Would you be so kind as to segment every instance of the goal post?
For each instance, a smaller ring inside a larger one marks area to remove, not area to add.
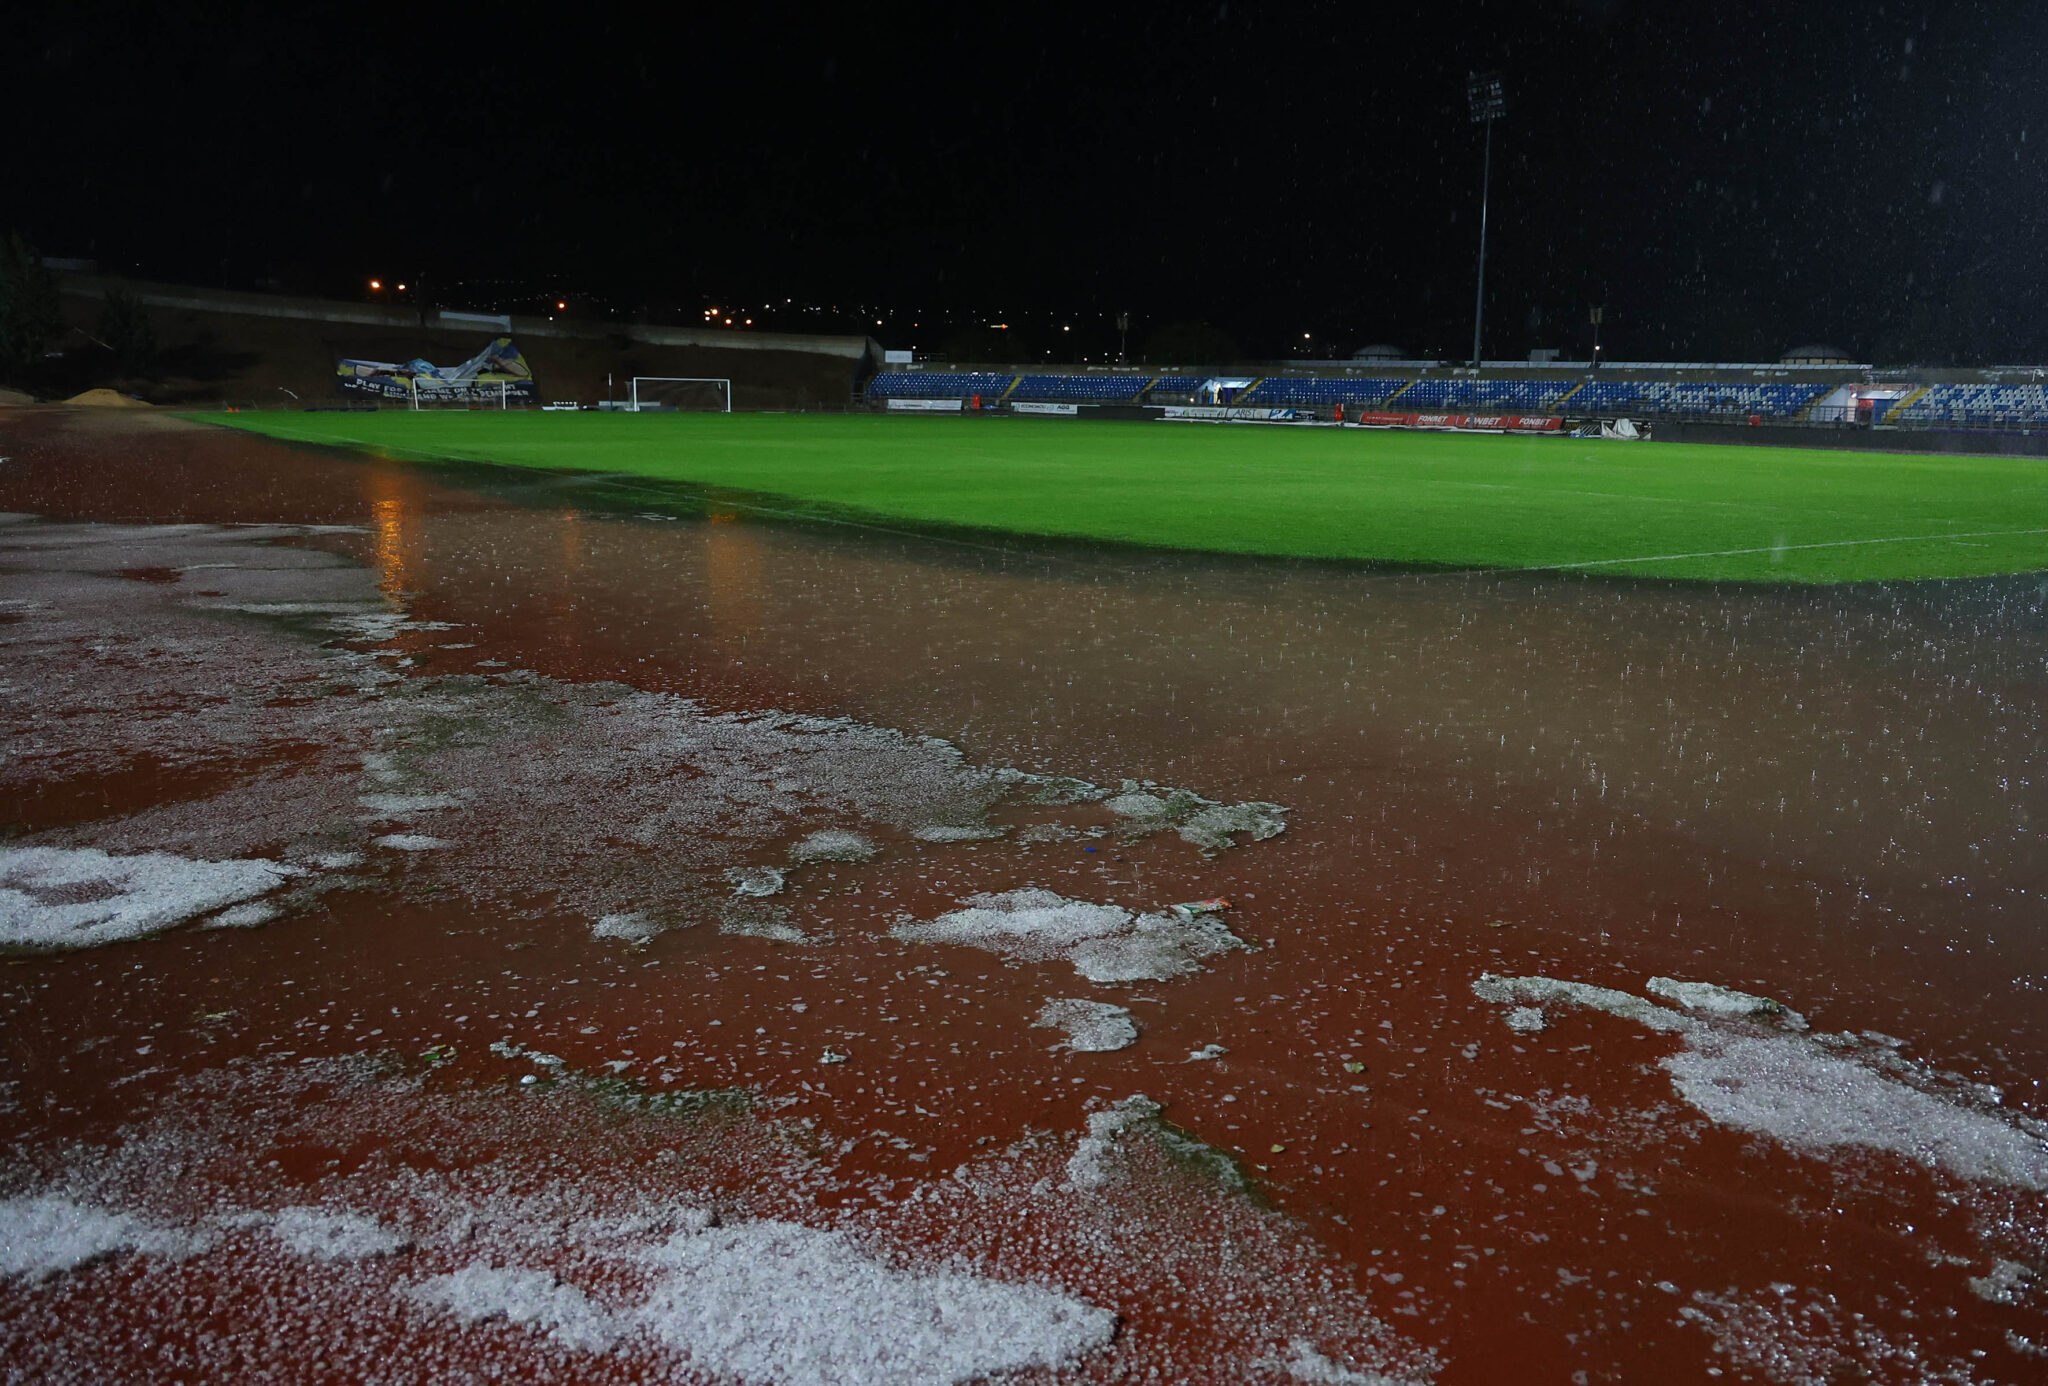
[[[653,411],[679,411],[732,412],[732,391],[730,378],[701,378],[633,376],[630,382],[630,408],[632,412]]]

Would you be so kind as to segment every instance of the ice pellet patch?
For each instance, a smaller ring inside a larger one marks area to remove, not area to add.
[[[216,1255],[181,1265],[126,1266],[13,1295],[8,1366],[25,1381],[101,1379],[66,1364],[113,1362],[112,1376],[130,1380],[137,1322],[207,1381],[246,1377],[246,1363],[305,1350],[352,1381],[549,1380],[889,1383],[1028,1379],[1271,1380],[1276,1346],[1301,1337],[1344,1365],[1425,1381],[1429,1359],[1373,1315],[1345,1269],[1295,1220],[1254,1204],[1228,1158],[1173,1129],[1142,1096],[1094,1117],[1082,1148],[1038,1132],[919,1184],[916,1196],[864,1210],[819,1208],[816,1192],[886,1188],[836,1180],[800,1123],[689,1119],[683,1109],[642,1107],[570,1080],[539,1101],[502,1088],[432,1090],[364,1054],[306,1064],[284,1055],[186,1077],[150,1119],[104,1149],[62,1152],[70,1203],[116,1209],[133,1221],[87,1247],[122,1243],[141,1230],[193,1221],[220,1229]],[[279,1150],[378,1151],[323,1185],[319,1202],[281,1219],[266,1161]],[[1167,1291],[1185,1297],[1195,1337],[1116,1336],[1114,1315],[1156,1303]],[[388,1244],[355,1240],[363,1226],[417,1239],[419,1248],[365,1261],[319,1254]],[[160,1306],[240,1304],[234,1337]],[[427,1142],[466,1168],[426,1171],[389,1155]],[[1085,1193],[1065,1178],[1075,1155],[1093,1151],[1101,1181]],[[558,1061],[502,1040],[489,1050],[561,1069]],[[751,1168],[736,1187],[718,1152],[738,1148]],[[25,1241],[0,1220],[0,1250]],[[279,1230],[304,1240],[294,1256]]]
[[[1049,890],[1026,888],[969,897],[964,908],[928,921],[899,922],[890,932],[904,941],[965,944],[990,949],[1024,961],[1068,960],[1085,978],[1102,983],[1166,980],[1194,971],[1200,960],[1245,944],[1213,915],[1186,919],[1169,915],[1137,914],[1123,908],[1069,899]]]
[[[1816,1293],[1803,1297],[1793,1286],[1783,1285],[1753,1299],[1695,1293],[1692,1304],[1680,1310],[1680,1317],[1712,1334],[1718,1351],[1765,1380],[1787,1386],[1827,1386],[1846,1381],[1909,1381],[1926,1386],[1976,1386],[1981,1380],[1963,1360],[1937,1358],[1910,1339],[1890,1336],[1868,1323],[1864,1314],[1845,1311],[1830,1294]]]
[[[1548,1005],[1573,1005],[1617,1015],[1661,1032],[1682,1032],[1695,1027],[1697,1022],[1627,992],[1579,983],[1535,976],[1509,977],[1485,973],[1471,985],[1474,994],[1484,1000],[1538,1009]]]
[[[872,859],[878,850],[871,840],[855,832],[841,829],[824,829],[811,834],[790,848],[790,860],[799,864],[824,861],[862,862]]]
[[[0,1200],[0,1276],[39,1280],[126,1250],[176,1255],[190,1249],[190,1240],[176,1233],[151,1227],[129,1214],[83,1205],[58,1195],[34,1195]]]
[[[462,800],[453,795],[443,794],[404,795],[400,794],[365,794],[358,796],[357,803],[377,817],[386,818],[406,817],[417,813],[458,808],[462,806]]]
[[[582,1291],[544,1270],[478,1264],[412,1284],[403,1291],[410,1299],[443,1310],[468,1323],[501,1320],[539,1332],[564,1347],[584,1351],[603,1351],[619,1337],[611,1315]]]
[[[786,943],[803,943],[811,941],[810,936],[794,923],[789,911],[779,906],[742,898],[728,903],[720,913],[720,932],[732,935],[763,938]]]
[[[1133,919],[1129,910],[1072,900],[1048,890],[1030,888],[970,896],[965,908],[945,914],[929,922],[903,922],[890,930],[895,937],[907,941],[969,944],[1007,953],[1018,958],[1044,960],[1060,957],[1082,943],[1125,930]]]
[[[1930,1093],[1804,1036],[1758,1033],[1751,1020],[1804,1027],[1805,1020],[1776,1001],[1706,985],[1662,981],[1661,994],[1691,998],[1711,1020],[1674,1012],[1626,992],[1554,979],[1483,974],[1472,986],[1481,999],[1536,1009],[1547,1004],[1569,1004],[1600,1010],[1685,1039],[1686,1047],[1659,1060],[1680,1097],[1717,1123],[1771,1137],[1793,1151],[1816,1156],[1845,1146],[1887,1152],[1969,1181],[2048,1191],[2048,1144],[1990,1109],[1995,1096],[1979,1092],[1976,1106]]]
[[[886,835],[890,850],[958,859],[977,840],[1034,828],[1051,837],[1098,836],[1129,820],[1093,807],[1107,792],[1088,782],[972,764],[950,743],[850,721],[774,712],[714,713],[688,699],[618,684],[565,682],[488,660],[469,673],[435,674],[349,646],[355,638],[424,630],[379,588],[376,573],[334,556],[271,546],[304,528],[180,526],[139,530],[53,524],[35,529],[41,567],[97,573],[137,566],[189,569],[223,556],[222,598],[164,604],[143,585],[84,583],[77,608],[36,618],[35,639],[12,642],[3,690],[37,689],[34,709],[17,696],[8,706],[17,732],[0,767],[4,787],[118,772],[138,761],[239,768],[204,799],[167,801],[95,826],[92,847],[216,861],[281,857],[339,871],[365,851],[378,871],[403,864],[406,883],[532,918],[542,898],[591,919],[640,912],[666,926],[715,922],[722,903],[703,887],[727,871],[871,860]],[[1184,972],[1219,940],[1154,934],[1084,955],[1087,975],[1129,981]],[[1129,783],[1125,788],[1156,808],[1144,828],[1264,834],[1280,827],[1272,813]],[[1086,822],[1008,821],[1002,810],[1086,805]],[[221,622],[222,603],[279,620]],[[767,890],[769,876],[733,881],[742,893]]]
[[[1067,1182],[1077,1190],[1099,1190],[1109,1183],[1111,1175],[1107,1160],[1118,1139],[1131,1128],[1158,1117],[1162,1111],[1160,1105],[1142,1094],[1135,1094],[1114,1104],[1106,1110],[1089,1114],[1087,1135],[1080,1139],[1066,1166]]]
[[[1154,794],[1127,780],[1122,793],[1104,800],[1104,807],[1125,821],[1122,829],[1128,834],[1146,834],[1174,828],[1182,839],[1211,854],[1235,846],[1235,834],[1246,833],[1255,841],[1270,838],[1285,830],[1284,806],[1257,800],[1227,806],[1180,788]]]
[[[991,826],[927,825],[913,831],[912,836],[921,841],[937,843],[990,840],[1001,838],[1005,833],[1005,829]]]
[[[645,944],[662,931],[659,924],[645,914],[638,912],[621,912],[600,916],[592,928],[592,937],[600,939],[614,939],[636,944]]]
[[[1681,1096],[1708,1117],[1723,1124],[1771,1136],[1793,1149],[1811,1153],[1845,1145],[1887,1151],[1967,1180],[2048,1191],[2048,1145],[1988,1113],[1971,1110],[1887,1078],[1868,1067],[1801,1040],[1719,1033],[1693,1035],[1687,1048],[1660,1061]]]
[[[375,1219],[361,1213],[308,1207],[289,1207],[278,1212],[270,1224],[272,1235],[295,1255],[318,1260],[343,1261],[390,1255],[404,1249],[408,1241]]]
[[[1991,1303],[2005,1305],[2017,1305],[2021,1303],[2037,1277],[2031,1268],[2018,1262],[1999,1260],[1985,1277],[1971,1277],[1967,1283],[1971,1292],[1979,1298]]]
[[[1521,1006],[1511,1009],[1506,1016],[1506,1023],[1509,1029],[1520,1034],[1536,1034],[1546,1029],[1548,1023],[1544,1012],[1538,1007]]]
[[[1080,1052],[1111,1052],[1127,1047],[1136,1041],[1138,1032],[1128,1009],[1111,1004],[1082,999],[1059,999],[1045,1003],[1033,1024],[1038,1028],[1053,1028],[1067,1031],[1068,1038],[1061,1047]]]
[[[1235,948],[1249,948],[1215,916],[1182,917],[1177,915],[1137,914],[1126,934],[1083,942],[1068,954],[1076,969],[1092,981],[1104,983],[1166,980],[1193,972],[1201,960]]]
[[[274,902],[258,900],[232,906],[206,921],[204,927],[211,928],[253,928],[272,922],[284,914],[283,907]]]
[[[1809,1027],[1805,1017],[1776,1000],[1703,982],[1686,982],[1663,977],[1652,977],[1644,988],[1649,994],[1664,997],[1689,1010],[1715,1016],[1733,1018],[1755,1018],[1773,1021],[1789,1029],[1803,1031]]]
[[[693,1367],[750,1381],[838,1382],[844,1386],[912,1386],[969,1381],[1004,1372],[1061,1366],[1108,1344],[1116,1327],[1114,1314],[1052,1290],[949,1271],[902,1271],[874,1259],[843,1234],[772,1220],[677,1234],[646,1258],[662,1278],[647,1302],[632,1314],[636,1326],[684,1354]]]
[[[1315,1383],[1319,1386],[1416,1386],[1416,1379],[1411,1377],[1395,1377],[1376,1372],[1358,1371],[1336,1362],[1321,1353],[1308,1340],[1297,1338],[1288,1343],[1288,1357],[1278,1363],[1292,1380]]]
[[[785,886],[785,873],[778,868],[762,866],[729,868],[724,877],[732,887],[735,895],[755,897],[771,896],[780,892]]]
[[[194,861],[160,852],[118,857],[95,849],[23,848],[0,850],[0,946],[57,949],[87,948],[155,933],[207,913],[246,901],[276,888],[299,871],[265,859]]]

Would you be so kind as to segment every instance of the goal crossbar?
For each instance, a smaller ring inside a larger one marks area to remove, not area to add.
[[[721,412],[732,412],[732,391],[730,378],[666,377],[634,376],[630,382],[630,408],[632,412],[639,412],[643,409],[642,394],[642,385],[711,385],[721,387],[723,400]]]

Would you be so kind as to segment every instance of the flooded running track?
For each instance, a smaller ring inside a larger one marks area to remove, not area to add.
[[[367,1340],[377,1304],[411,1305],[387,1333],[450,1362],[620,1378],[803,1369],[736,1358],[683,1329],[675,1230],[711,1207],[736,1237],[840,1230],[935,1295],[937,1257],[1070,1298],[1027,1349],[972,1335],[858,1379],[1029,1366],[1092,1380],[1155,1367],[1172,1380],[1501,1379],[2024,1380],[2042,1367],[2044,1048],[2040,732],[2048,632],[2040,579],[1845,589],[1758,589],[1477,574],[1415,575],[773,522],[743,498],[655,493],[598,478],[416,469],[151,420],[26,412],[0,419],[0,509],[42,517],[1,528],[12,851],[276,863],[292,875],[162,933],[12,960],[0,977],[10,1209],[50,1191],[133,1222],[72,1269],[21,1273],[0,1292],[0,1336],[55,1376],[151,1351],[232,1377],[204,1321],[166,1327],[148,1307],[195,1296],[239,1304],[291,1249],[296,1206],[374,1220],[405,1248],[319,1261],[354,1308],[249,1310],[277,1331]],[[1150,980],[1091,982],[1073,948],[1123,945],[1171,903],[1226,897],[1234,945]],[[974,897],[1032,888],[1111,912],[1031,915],[1030,928],[1109,931],[1023,955],[1016,940],[922,941]],[[1215,805],[1282,805],[1285,832],[1208,838],[1135,802],[1179,788]],[[1139,1034],[1128,1048],[1078,1053],[1034,1020],[1062,1000],[1121,1006]],[[542,1193],[615,1223],[606,1255],[571,1256],[518,1201]],[[71,855],[37,908],[115,899],[106,866]],[[488,1260],[539,1269],[551,1288],[478,1280],[458,1226],[496,1226]],[[64,1311],[81,1294],[129,1305],[129,1328],[91,1342]],[[1811,1025],[1705,993],[1682,1005],[1653,976],[1775,998]],[[868,860],[801,860],[818,831],[864,836]],[[211,1170],[201,1200],[149,1179],[151,1159]],[[1632,997],[1480,985],[1487,974],[1589,984]],[[780,890],[737,896],[726,872],[773,867]],[[467,1311],[419,1286],[466,1274]],[[317,1140],[282,1116],[305,1103],[332,1129]],[[341,1354],[306,1379],[362,1379]],[[239,1101],[262,1119],[208,1121]]]

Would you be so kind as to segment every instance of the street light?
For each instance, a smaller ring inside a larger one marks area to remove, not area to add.
[[[1502,82],[1498,73],[1469,74],[1467,88],[1471,122],[1485,125],[1485,150],[1482,178],[1482,201],[1475,308],[1475,320],[1471,364],[1477,368],[1481,360],[1486,243],[1490,181],[1491,134],[1493,122],[1506,114]]]
[[[1589,368],[1597,371],[1600,361],[1599,330],[1604,317],[1604,305],[1594,305],[1589,308],[1589,321],[1593,330],[1592,334],[1593,338],[1592,355]]]

